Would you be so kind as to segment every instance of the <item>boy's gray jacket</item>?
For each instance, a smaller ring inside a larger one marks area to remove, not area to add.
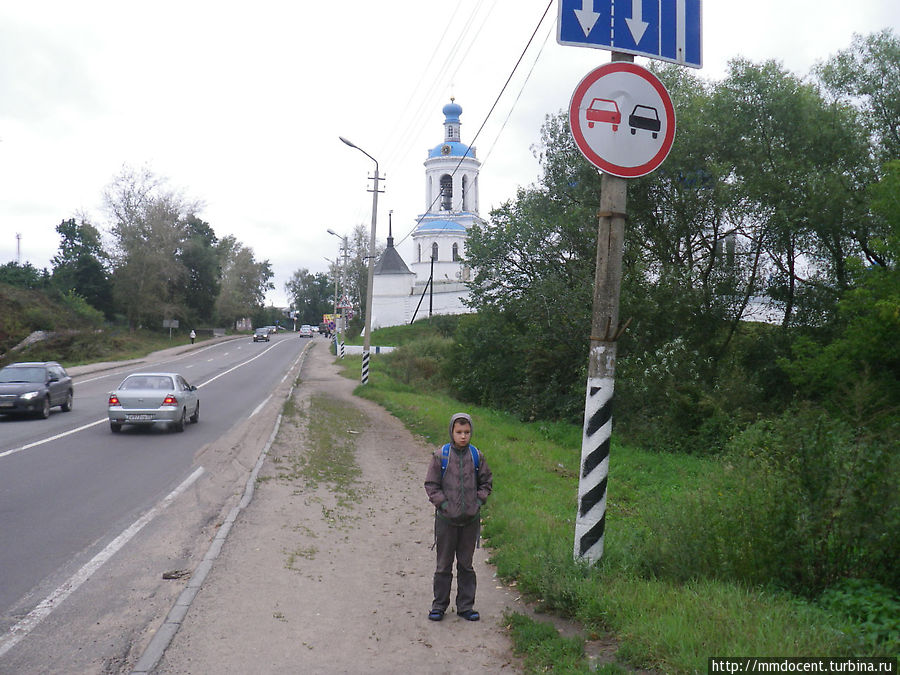
[[[451,444],[446,470],[441,477],[441,447],[434,452],[425,478],[425,489],[429,499],[436,509],[438,516],[447,520],[456,525],[465,525],[478,517],[480,508],[486,501],[492,490],[492,474],[483,455],[479,450],[479,468],[477,476],[469,446],[458,448]],[[451,422],[451,430],[453,422],[457,418],[456,414]]]

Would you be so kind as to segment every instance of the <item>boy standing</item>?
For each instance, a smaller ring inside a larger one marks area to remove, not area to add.
[[[437,552],[437,562],[434,577],[434,600],[428,618],[434,621],[441,621],[450,603],[453,560],[457,562],[457,587],[456,606],[458,616],[476,622],[480,617],[474,606],[476,587],[476,576],[473,566],[474,553],[480,534],[480,509],[492,491],[492,475],[483,454],[470,444],[472,429],[471,416],[457,412],[450,419],[450,443],[437,450],[433,455],[425,478],[425,489],[429,499],[436,509],[435,524],[435,541]]]

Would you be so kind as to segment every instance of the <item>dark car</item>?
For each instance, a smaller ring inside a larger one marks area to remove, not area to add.
[[[73,381],[60,364],[53,362],[24,362],[12,364],[0,369],[0,414],[34,414],[45,419],[49,417],[51,407],[60,406],[62,411],[69,412],[73,406]]]
[[[255,330],[253,337],[253,342],[262,341],[269,342],[269,332],[268,327],[263,327]]]

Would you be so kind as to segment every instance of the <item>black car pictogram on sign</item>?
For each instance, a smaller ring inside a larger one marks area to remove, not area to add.
[[[629,116],[628,121],[632,135],[636,134],[637,129],[647,130],[652,132],[652,137],[656,139],[661,128],[661,123],[656,109],[650,106],[636,105]]]

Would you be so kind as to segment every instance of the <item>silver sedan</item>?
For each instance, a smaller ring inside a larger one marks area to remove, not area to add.
[[[134,373],[127,376],[117,388],[109,394],[108,405],[109,424],[112,432],[120,432],[123,424],[146,425],[161,423],[171,425],[176,431],[183,432],[187,420],[195,424],[199,420],[200,404],[196,386],[192,386],[178,373]]]

